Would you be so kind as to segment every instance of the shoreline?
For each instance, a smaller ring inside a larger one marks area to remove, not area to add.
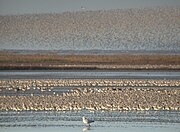
[[[113,70],[140,70],[138,71],[145,70],[171,70],[173,71],[180,70],[180,65],[173,65],[169,66],[165,65],[133,65],[135,66],[129,65],[97,65],[91,65],[93,66],[87,65],[69,65],[65,65],[67,66],[62,65],[44,66],[37,66],[33,65],[33,66],[30,64],[25,66],[23,63],[23,66],[22,66],[18,64],[12,64],[9,66],[6,64],[5,63],[3,67],[1,64],[0,69],[0,71],[9,70]],[[41,63],[40,65],[42,65]]]
[[[142,53],[136,54],[130,53],[108,54],[71,54],[63,55],[59,54],[54,51],[54,52],[37,53],[25,54],[16,53],[11,51],[0,51],[0,60],[1,64],[0,66],[0,70],[180,70],[180,58],[180,54],[144,54],[146,53],[140,54]]]

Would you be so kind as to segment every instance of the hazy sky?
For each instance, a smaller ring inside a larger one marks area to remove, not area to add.
[[[39,13],[58,12],[71,11],[84,10],[82,9],[88,10],[107,9],[121,8],[140,7],[154,6],[169,5],[180,5],[180,0],[0,0],[0,15],[13,14]]]

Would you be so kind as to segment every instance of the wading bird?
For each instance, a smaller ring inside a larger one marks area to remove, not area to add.
[[[81,118],[83,119],[83,123],[88,125],[89,126],[91,125],[89,124],[95,121],[93,120],[91,120],[84,116]]]

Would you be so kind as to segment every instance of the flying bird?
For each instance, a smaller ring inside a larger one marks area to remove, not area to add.
[[[91,120],[84,116],[81,118],[83,119],[83,123],[88,125],[89,126],[91,125],[89,124],[95,121],[93,120]]]

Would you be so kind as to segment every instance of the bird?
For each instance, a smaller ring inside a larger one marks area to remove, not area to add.
[[[83,123],[88,125],[89,126],[91,125],[89,124],[95,121],[93,120],[91,120],[84,116],[81,118],[83,119]]]

